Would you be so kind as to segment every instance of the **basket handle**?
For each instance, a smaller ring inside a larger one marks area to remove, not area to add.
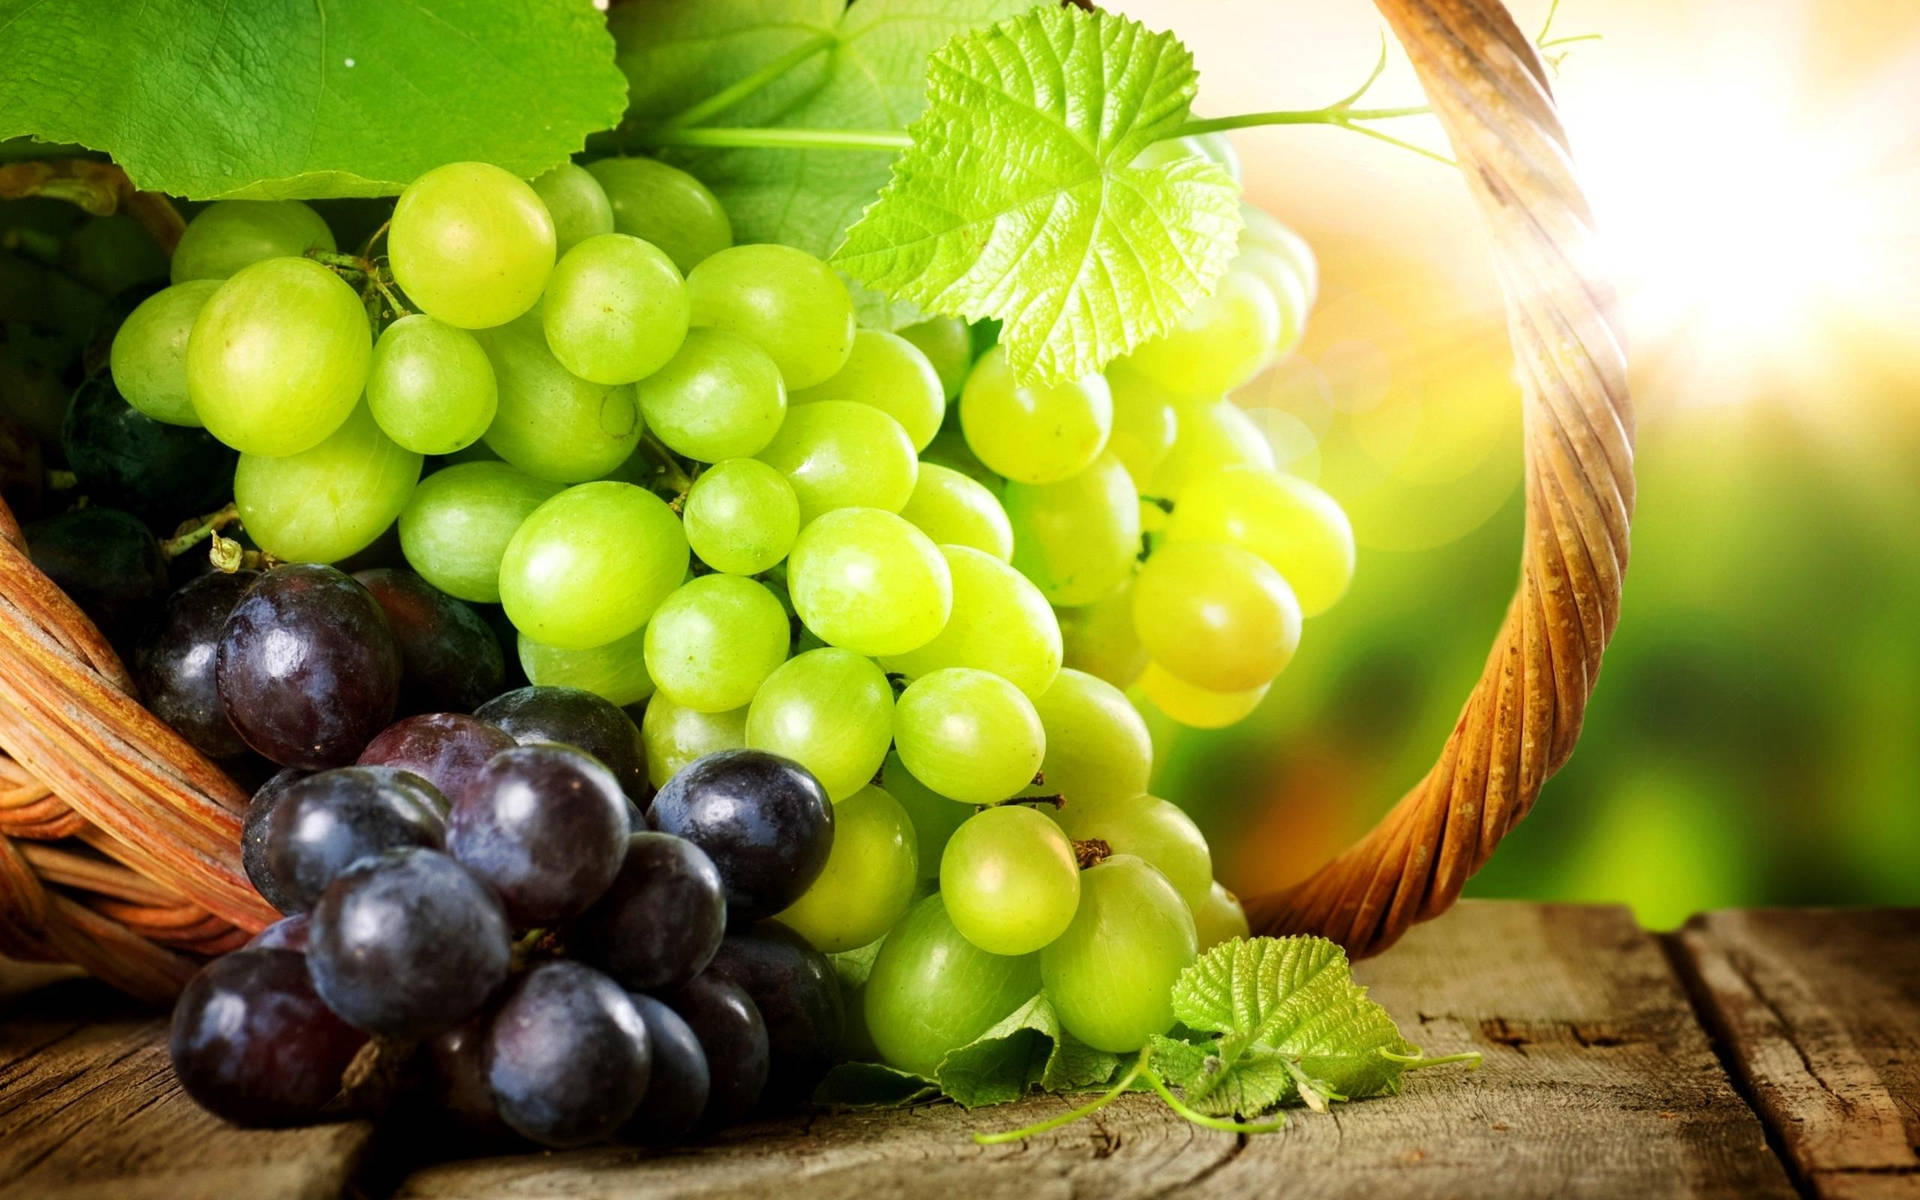
[[[1541,60],[1499,0],[1375,0],[1407,52],[1458,158],[1492,240],[1523,392],[1526,508],[1521,581],[1484,669],[1434,767],[1360,842],[1297,886],[1248,902],[1255,933],[1318,932],[1360,957],[1385,949],[1412,925],[1445,911],[1573,750],[1605,648],[1617,623],[1634,498],[1632,420],[1623,342],[1611,287],[1600,271],[1591,212],[1580,189]]]

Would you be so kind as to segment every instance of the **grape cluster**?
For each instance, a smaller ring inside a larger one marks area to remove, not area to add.
[[[1199,950],[1248,928],[1192,819],[1149,792],[1154,754],[1144,712],[1211,728],[1246,717],[1297,651],[1303,622],[1340,598],[1355,567],[1352,529],[1332,498],[1276,468],[1272,447],[1228,395],[1294,346],[1317,285],[1311,252],[1278,222],[1250,207],[1238,257],[1190,317],[1095,376],[1048,385],[1018,379],[990,329],[940,317],[896,332],[861,327],[847,286],[822,261],[787,245],[734,245],[727,214],[693,176],[648,159],[607,159],[524,182],[487,164],[453,164],[422,175],[396,201],[382,258],[341,256],[319,216],[298,201],[216,203],[191,222],[169,286],[135,308],[112,345],[112,380],[136,417],[229,454],[238,516],[268,570],[193,579],[175,593],[137,660],[147,703],[210,755],[256,754],[287,768],[255,796],[244,849],[253,882],[291,918],[241,955],[304,955],[307,972],[216,966],[183,1002],[175,1046],[193,1094],[228,1116],[295,1120],[340,1102],[315,1079],[261,1082],[266,1038],[307,1038],[326,1076],[367,1037],[423,1045],[445,1109],[555,1146],[613,1136],[658,1142],[799,1097],[832,1061],[867,1056],[922,1073],[1042,991],[1073,1038],[1127,1052],[1170,1026],[1170,984]],[[258,1017],[209,1050],[216,993]],[[826,954],[874,953],[866,983],[844,995]]]

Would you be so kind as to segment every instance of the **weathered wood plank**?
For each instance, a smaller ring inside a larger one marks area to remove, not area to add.
[[[1691,977],[1699,1000],[1753,1102],[1809,1191],[1824,1200],[1863,1200],[1920,1196],[1920,910],[1733,910],[1697,916],[1676,938],[1680,965]]]
[[[401,1182],[398,1195],[417,1200],[480,1196],[712,1197],[754,1195],[881,1198],[964,1194],[971,1200],[1033,1200],[1070,1195],[1135,1196],[1444,1197],[1792,1197],[1794,1193],[1757,1120],[1732,1089],[1658,944],[1618,910],[1467,902],[1446,918],[1416,930],[1384,958],[1361,965],[1359,975],[1431,1053],[1480,1048],[1488,1060],[1479,1074],[1414,1076],[1400,1097],[1344,1107],[1329,1117],[1303,1113],[1282,1133],[1244,1140],[1187,1126],[1147,1097],[1131,1097],[1084,1123],[1010,1147],[977,1148],[966,1136],[974,1128],[1008,1129],[1062,1110],[1063,1102],[1048,1098],[970,1115],[947,1105],[885,1114],[844,1114],[771,1123],[737,1131],[717,1144],[656,1156],[614,1149],[448,1163],[419,1170]]]
[[[165,1019],[137,1008],[95,981],[75,980],[43,988],[0,1009],[0,1198],[15,1200],[331,1200],[343,1193],[372,1134],[367,1123],[339,1124],[295,1131],[244,1131],[229,1126],[194,1106],[175,1083],[167,1053]]]

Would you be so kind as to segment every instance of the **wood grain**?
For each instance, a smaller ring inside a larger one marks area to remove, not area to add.
[[[1827,1200],[1875,1200],[1920,1196],[1920,911],[1769,910],[1716,912],[1695,918],[1676,938],[1677,960],[1691,978],[1710,1026],[1724,1044],[1739,1079],[1809,1193]]]
[[[481,1159],[426,1167],[401,1180],[397,1193],[412,1200],[488,1197],[858,1197],[862,1200],[959,1194],[973,1200],[1159,1196],[1418,1197],[1793,1197],[1793,1188],[1766,1144],[1762,1127],[1728,1081],[1660,947],[1621,910],[1466,902],[1446,918],[1413,931],[1393,953],[1357,969],[1412,1037],[1432,1053],[1481,1048],[1487,1063],[1476,1075],[1439,1071],[1413,1076],[1401,1097],[1346,1106],[1325,1117],[1303,1112],[1281,1133],[1248,1139],[1191,1128],[1148,1097],[1131,1097],[1083,1123],[1015,1146],[982,1148],[968,1140],[971,1130],[1014,1128],[1063,1110],[1065,1102],[1050,1098],[969,1114],[947,1104],[894,1113],[852,1113],[786,1120],[740,1129],[714,1144],[661,1155],[613,1149]]]
[[[331,1200],[344,1192],[372,1135],[369,1124],[350,1123],[287,1131],[245,1131],[227,1125],[196,1107],[175,1084],[166,1046],[165,1021],[94,980],[73,980],[45,987],[0,1009],[0,1200]]]

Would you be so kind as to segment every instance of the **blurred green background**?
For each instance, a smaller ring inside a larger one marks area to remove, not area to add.
[[[1629,903],[1650,927],[1671,927],[1698,909],[1738,905],[1920,902],[1920,334],[1920,7],[1891,0],[1564,0],[1554,32],[1605,36],[1573,47],[1554,84],[1621,283],[1639,415],[1639,504],[1623,616],[1575,756],[1466,894]],[[1267,427],[1280,453],[1348,506],[1362,551],[1349,598],[1309,624],[1301,652],[1253,719],[1219,734],[1163,729],[1159,790],[1189,807],[1209,832],[1224,880],[1246,895],[1297,880],[1360,835],[1430,765],[1479,669],[1517,575],[1521,515],[1519,402],[1488,253],[1463,186],[1448,170],[1336,130],[1272,129],[1236,135],[1251,197],[1304,232],[1322,257],[1323,291],[1302,351],[1237,397]],[[1150,24],[1179,30],[1202,67],[1202,112],[1316,106],[1350,89],[1370,64],[1382,23],[1366,4],[1275,6],[1250,0],[1138,0],[1120,7]],[[1375,97],[1399,105],[1418,89],[1397,58]],[[1513,5],[1529,33],[1546,18],[1545,1]],[[1428,118],[1394,129],[1444,150]]]

